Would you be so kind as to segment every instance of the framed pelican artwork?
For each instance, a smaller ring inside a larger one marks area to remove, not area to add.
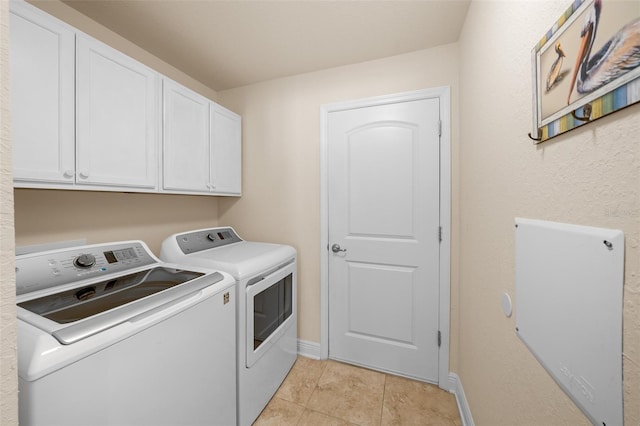
[[[532,53],[533,71],[533,131],[528,135],[537,143],[544,141],[640,101],[640,1],[602,0],[575,0],[566,11],[534,48]]]

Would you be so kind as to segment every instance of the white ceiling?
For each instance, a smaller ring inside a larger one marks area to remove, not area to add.
[[[385,1],[363,0],[358,1],[342,0],[337,1],[309,0],[285,1],[266,0],[254,1],[232,0],[62,0],[67,4],[215,90],[223,90],[271,79],[411,52],[457,41],[471,0],[391,0]]]

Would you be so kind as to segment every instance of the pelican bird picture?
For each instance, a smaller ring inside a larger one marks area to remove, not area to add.
[[[562,69],[563,59],[566,55],[562,49],[560,42],[555,43],[555,52],[559,55],[552,64],[548,73],[546,83],[546,91],[548,92],[558,83],[559,83],[567,72],[561,72]]]
[[[567,105],[571,103],[571,96],[575,85],[576,91],[581,94],[589,93],[617,79],[640,65],[640,18],[635,19],[624,26],[605,43],[595,54],[591,55],[591,51],[593,46],[602,9],[602,0],[595,0],[587,16],[581,32],[581,43],[579,48],[574,71],[567,100]]]

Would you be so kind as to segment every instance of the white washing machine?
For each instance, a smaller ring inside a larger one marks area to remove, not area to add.
[[[251,425],[272,397],[292,367],[297,357],[297,318],[296,295],[297,258],[295,248],[285,245],[243,241],[231,226],[190,231],[172,235],[163,242],[160,256],[163,260],[225,271],[235,278],[237,285],[237,330],[238,358],[237,362],[238,424],[242,426]]]
[[[194,266],[186,267],[159,261],[141,240],[69,248],[16,256],[19,393],[19,420],[21,425],[230,425],[236,423],[235,314],[235,281],[230,275]]]

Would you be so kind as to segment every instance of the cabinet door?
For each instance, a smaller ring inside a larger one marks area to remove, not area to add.
[[[234,113],[216,104],[212,104],[211,113],[211,132],[212,142],[211,165],[211,172],[212,192],[231,195],[241,195],[241,117]]]
[[[77,34],[77,162],[77,184],[118,186],[124,188],[157,188],[157,147],[159,107],[158,103],[159,87],[159,78],[157,73],[129,57],[83,34]]]
[[[22,2],[10,2],[10,46],[12,121],[13,143],[14,177],[17,187],[28,181],[62,184],[73,184],[75,163],[74,154],[74,68],[75,34],[72,28],[32,6]]]
[[[209,100],[170,80],[163,79],[163,103],[164,109],[163,132],[163,190],[208,193],[210,184],[209,159],[210,154],[209,125]]]

